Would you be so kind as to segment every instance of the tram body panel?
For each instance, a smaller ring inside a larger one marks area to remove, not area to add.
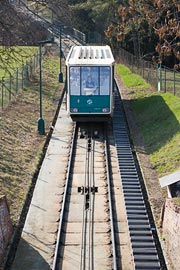
[[[111,108],[110,97],[111,96],[71,96],[70,101],[69,108],[70,106],[70,113],[89,114],[93,114],[91,113],[98,114],[111,113],[110,108]]]

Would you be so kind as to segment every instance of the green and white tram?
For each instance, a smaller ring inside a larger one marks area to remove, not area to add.
[[[66,60],[67,72],[67,107],[68,113],[74,121],[106,121],[110,119],[112,115],[113,111],[113,106],[114,68],[114,58],[112,54],[111,50],[109,46],[73,46],[70,51],[68,55]]]

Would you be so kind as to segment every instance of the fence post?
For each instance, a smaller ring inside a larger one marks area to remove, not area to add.
[[[174,72],[174,97],[176,95],[175,82],[175,69]]]
[[[133,74],[133,55],[131,55],[131,71]]]
[[[166,68],[164,66],[164,70],[165,82],[164,86],[165,84],[165,91],[164,91],[166,94]]]
[[[141,61],[139,57],[138,60],[138,74],[141,75]],[[137,56],[136,55],[136,57],[137,57]]]
[[[31,78],[32,77],[33,69],[32,59],[31,57],[30,64],[30,70],[29,74],[30,72],[29,77]]]
[[[162,89],[162,67],[160,63],[160,92]]]
[[[157,83],[157,87],[158,91],[161,91],[162,85],[162,77],[161,64],[158,65],[157,63],[156,67],[156,71]]]
[[[36,68],[36,54],[34,54],[33,59],[33,70],[37,69]]]
[[[134,55],[132,55],[132,73],[134,73]]]
[[[148,60],[148,73],[147,80],[149,84],[150,82],[150,62]]]
[[[29,81],[29,68],[28,61],[26,61],[25,72],[25,82]]]
[[[11,92],[12,80],[11,81],[12,75],[10,73],[9,80],[9,101],[11,101]]]
[[[156,66],[156,76],[157,88],[158,90],[158,81],[159,83],[158,76],[158,63]]]
[[[24,62],[22,65],[22,91],[24,87]]]
[[[37,56],[36,68],[39,66],[39,60],[40,62],[39,57],[39,53],[37,52],[36,58]]]
[[[2,99],[1,106],[3,110],[4,107],[4,77],[2,77]]]
[[[18,91],[18,83],[19,77],[18,79],[19,75],[19,71],[17,67],[16,74],[16,95]]]

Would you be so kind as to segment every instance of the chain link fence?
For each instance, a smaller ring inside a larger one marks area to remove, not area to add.
[[[3,110],[8,104],[11,100],[13,100],[19,91],[24,89],[25,86],[35,72],[36,70],[39,66],[39,52],[37,51],[31,58],[30,60],[24,63],[21,64],[23,65],[19,68],[14,69],[14,71],[10,73],[8,77],[2,77],[0,81],[0,109]]]
[[[138,74],[143,77],[146,81],[154,87],[157,91],[168,92],[172,93],[172,94],[180,97],[180,73],[173,69],[170,69],[162,65],[156,65],[149,61],[145,61],[144,59],[140,59],[128,52],[123,49],[121,49],[117,51],[116,50],[115,54],[117,61],[118,62],[124,64],[129,67],[130,71],[134,73]]]

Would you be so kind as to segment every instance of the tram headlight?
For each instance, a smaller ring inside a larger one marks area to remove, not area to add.
[[[110,109],[108,108],[103,108],[102,111],[104,113],[109,113],[110,111]]]
[[[71,112],[76,113],[78,112],[78,109],[76,108],[71,108]]]

